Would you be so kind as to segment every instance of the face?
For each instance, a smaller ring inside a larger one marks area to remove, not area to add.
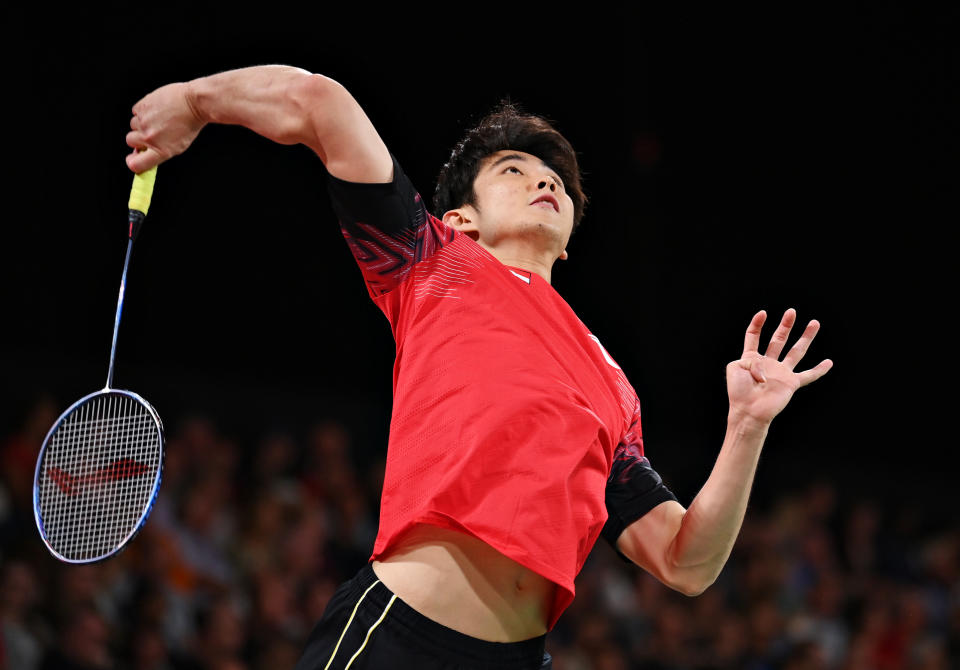
[[[507,246],[527,248],[532,252],[552,254],[553,259],[565,257],[565,248],[573,228],[573,203],[557,173],[536,156],[518,151],[504,150],[487,157],[480,169],[474,182],[476,204],[464,206],[445,214],[444,221],[466,233],[488,248],[495,249]]]

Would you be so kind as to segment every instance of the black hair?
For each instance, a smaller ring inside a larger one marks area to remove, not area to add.
[[[474,182],[484,160],[492,154],[502,150],[515,150],[535,155],[559,175],[574,206],[574,229],[580,223],[588,199],[582,190],[581,175],[576,154],[568,140],[543,117],[522,113],[518,107],[509,101],[503,101],[475,127],[468,131],[465,136],[454,148],[439,174],[433,201],[433,211],[440,217],[447,211],[465,205],[476,205]]]

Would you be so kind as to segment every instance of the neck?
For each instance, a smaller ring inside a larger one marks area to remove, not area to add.
[[[478,243],[503,264],[526,270],[538,275],[550,285],[552,268],[556,258],[548,253],[536,254],[526,250],[516,249],[503,245],[491,247],[478,240]]]

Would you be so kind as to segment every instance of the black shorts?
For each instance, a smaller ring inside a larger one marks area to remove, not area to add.
[[[312,632],[296,670],[429,669],[444,670],[547,670],[553,668],[550,656],[544,652],[545,636],[514,643],[499,643],[480,640],[450,629],[423,616],[393,594],[376,576],[371,565],[367,564],[354,578],[341,586],[330,600],[320,621]]]

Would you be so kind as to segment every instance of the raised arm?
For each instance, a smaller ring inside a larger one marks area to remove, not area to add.
[[[187,149],[207,123],[242,125],[280,144],[305,144],[317,154],[331,174],[346,181],[372,183],[390,182],[392,175],[392,163],[388,150],[360,106],[343,86],[331,79],[289,66],[270,65],[239,69],[180,83],[169,84],[150,93],[134,105],[127,143],[134,151],[126,159],[128,167],[138,173],[178,155]]]
[[[762,311],[755,315],[746,332],[744,350],[740,359],[727,365],[727,384],[730,403],[726,434],[715,465],[706,483],[686,510],[676,501],[664,502],[626,528],[616,542],[623,554],[671,587],[689,595],[699,594],[716,579],[729,556],[742,524],[760,453],[771,421],[787,404],[796,390],[818,379],[831,368],[832,362],[826,359],[813,368],[799,373],[794,371],[819,329],[819,323],[812,320],[781,361],[780,356],[796,318],[795,310],[787,310],[763,355],[759,354],[760,332],[767,315]]]

